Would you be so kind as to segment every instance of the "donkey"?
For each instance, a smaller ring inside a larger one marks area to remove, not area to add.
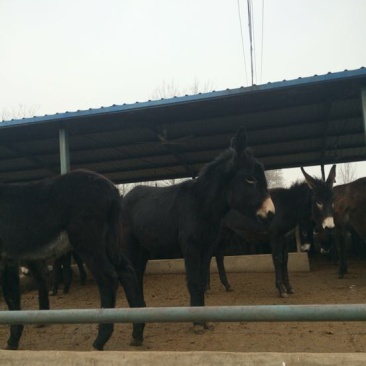
[[[334,194],[334,216],[336,229],[334,235],[328,236],[328,240],[323,240],[321,243],[321,250],[324,252],[328,252],[331,246],[335,244],[337,250],[339,255],[339,260],[338,277],[343,278],[348,271],[346,252],[346,235],[348,231],[356,233],[361,239],[366,240],[366,176],[349,183],[336,186],[333,188]]]
[[[240,129],[232,140],[230,148],[225,151],[201,170],[197,178],[167,187],[159,187],[137,186],[124,196],[122,201],[123,213],[123,236],[122,243],[136,269],[143,298],[143,277],[147,262],[151,258],[152,254],[163,250],[170,253],[181,250],[184,258],[191,306],[204,306],[204,295],[208,278],[209,266],[221,220],[230,209],[236,209],[245,216],[254,217],[258,216],[266,220],[274,215],[274,207],[267,188],[267,183],[262,165],[255,159],[247,148],[246,135],[244,130]],[[194,331],[201,334],[208,325],[204,323],[195,323]]]
[[[222,284],[228,292],[232,291],[232,288],[227,278],[224,262],[224,254],[227,243],[230,242],[235,234],[247,242],[252,242],[257,243],[268,240],[269,227],[267,222],[261,222],[245,216],[236,210],[232,209],[225,216],[221,221],[220,228],[216,242],[216,249],[214,254],[219,275]],[[207,286],[208,290],[210,287],[210,274],[209,274]]]
[[[270,238],[272,255],[275,271],[275,284],[281,297],[287,297],[287,294],[292,294],[294,291],[289,281],[288,270],[288,250],[286,242],[284,238],[287,232],[294,229],[301,221],[310,218],[314,222],[315,228],[331,229],[334,228],[333,208],[333,186],[336,174],[336,166],[333,164],[326,181],[312,177],[301,167],[301,170],[305,178],[305,182],[301,183],[296,183],[288,189],[282,188],[276,188],[271,191],[277,214],[275,216],[270,226]]]
[[[74,259],[79,271],[79,281],[80,285],[84,285],[86,281],[86,273],[84,267],[83,262],[79,255],[75,251],[71,251],[66,254],[56,259],[53,264],[52,277],[50,295],[52,296],[56,296],[58,292],[59,285],[62,279],[64,285],[63,289],[63,293],[65,294],[69,293],[73,276],[73,272],[71,266],[72,258]]]
[[[142,302],[139,296],[138,283],[134,269],[122,251],[119,242],[121,235],[121,203],[118,189],[106,178],[96,173],[80,170],[30,184],[0,184],[0,278],[6,303],[10,310],[20,310],[20,296],[18,270],[13,263],[22,260],[31,261],[60,256],[73,249],[82,257],[86,265],[94,276],[98,286],[102,308],[115,308],[118,281],[124,288],[130,307],[140,307]],[[94,349],[101,350],[112,335],[114,324],[100,324],[97,337],[93,343]],[[17,349],[24,325],[13,325],[10,329],[10,337],[7,343],[7,349]],[[142,344],[144,324],[134,324],[131,344]]]
[[[275,270],[275,284],[281,297],[287,297],[288,293],[295,293],[289,281],[288,272],[288,241],[285,236],[290,232],[295,230],[297,226],[309,228],[314,228],[332,229],[334,226],[333,214],[332,210],[333,204],[333,193],[332,188],[335,180],[336,166],[334,165],[331,169],[325,182],[319,179],[314,178],[307,174],[303,168],[301,168],[303,174],[305,178],[305,182],[293,184],[290,188],[276,188],[269,190],[275,207],[276,213],[268,228],[255,226],[238,212],[230,212],[223,220],[222,224],[226,232],[231,230],[247,239],[249,234],[253,239],[267,237],[271,245],[272,257]],[[223,262],[226,239],[225,235],[220,235],[218,239],[216,259],[218,267],[220,278],[227,291],[232,290],[226,276]],[[304,245],[302,249],[304,251],[309,249],[308,245]]]

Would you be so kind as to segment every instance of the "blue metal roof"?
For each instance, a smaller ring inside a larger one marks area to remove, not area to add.
[[[286,80],[274,82],[269,82],[265,84],[246,87],[242,87],[235,89],[228,89],[220,91],[215,91],[193,95],[177,96],[170,98],[131,103],[132,104],[113,105],[109,107],[91,108],[87,110],[81,110],[59,113],[48,115],[17,119],[13,119],[9,121],[3,121],[0,127],[5,127],[28,123],[36,123],[45,122],[67,118],[71,118],[92,116],[100,114],[116,113],[138,109],[159,107],[169,105],[175,105],[181,103],[187,103],[214,98],[223,98],[232,96],[238,94],[259,92],[282,88],[295,87],[307,84],[323,82],[338,81],[344,79],[356,78],[366,76],[366,68],[362,67],[358,70],[345,70],[341,72],[332,73],[330,72],[324,75],[318,75],[290,80]]]
[[[85,110],[0,122],[0,178],[9,181],[22,181],[37,180],[59,171],[58,150],[58,128],[66,128],[70,135],[71,163],[72,168],[82,167],[98,171],[108,176],[117,183],[189,176],[196,174],[200,167],[228,145],[231,136],[240,125],[246,126],[249,137],[249,143],[268,169],[362,160],[366,157],[365,137],[362,116],[361,89],[366,87],[366,68],[333,73],[277,82],[186,96]]]

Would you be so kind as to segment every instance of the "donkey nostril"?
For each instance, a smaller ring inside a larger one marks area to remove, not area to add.
[[[274,216],[274,212],[273,211],[269,211],[267,214],[267,220],[272,220]]]

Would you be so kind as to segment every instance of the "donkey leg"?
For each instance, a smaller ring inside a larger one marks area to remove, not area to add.
[[[134,268],[126,261],[121,267],[117,269],[118,277],[123,288],[128,302],[131,308],[142,307],[146,307],[143,297],[143,293],[140,291],[139,284]],[[143,341],[143,333],[145,325],[144,323],[133,323],[133,329],[132,338],[130,342],[130,346],[138,346],[142,345]]]
[[[202,255],[201,253],[201,282],[202,280],[201,287],[205,291],[208,281],[209,283],[208,279],[210,275],[210,265],[213,251],[212,248],[210,250],[206,250]],[[204,330],[209,329],[213,329],[214,327],[213,323],[209,322],[204,322],[200,323]]]
[[[186,270],[186,274],[187,284],[190,296],[190,306],[204,306],[204,298],[205,288],[208,281],[204,282],[207,277],[207,272],[202,279],[201,265],[200,254],[194,244],[185,250],[184,257]],[[194,332],[197,334],[203,334],[205,327],[205,322],[194,322]]]
[[[281,237],[275,236],[277,237],[272,237],[271,242],[272,257],[275,271],[275,285],[278,290],[281,297],[287,297],[287,289],[284,283],[283,282],[283,273],[282,269],[283,263],[283,254],[282,247],[283,243]]]
[[[211,280],[211,276],[210,271],[209,271],[206,276],[205,292],[206,291],[207,291],[211,289],[211,284],[210,286]],[[216,264],[217,262],[217,257],[215,257],[216,259]],[[211,265],[211,260],[210,263]],[[217,266],[218,268],[218,263]]]
[[[342,229],[338,231],[337,236],[338,243],[337,247],[339,248],[339,261],[338,278],[344,278],[344,275],[348,273],[347,257],[346,242],[346,233],[345,229]]]
[[[118,282],[117,274],[113,266],[105,253],[98,252],[94,253],[92,258],[88,258],[87,254],[82,256],[85,260],[87,267],[94,277],[98,287],[100,299],[100,305],[102,309],[107,308],[114,308],[116,305],[116,301]],[[98,334],[93,343],[94,348],[99,351],[103,351],[104,346],[111,337],[114,329],[114,323],[103,324],[101,323],[98,327]]]
[[[48,275],[46,271],[46,264],[41,261],[28,261],[27,265],[33,277],[37,283],[38,291],[38,296],[39,310],[49,310],[50,308],[49,298],[48,285]],[[40,324],[35,326],[37,328],[44,327],[44,324]]]
[[[2,284],[3,294],[4,298],[9,310],[21,310],[20,282],[19,277],[19,267],[14,261],[10,261],[4,264],[4,270],[2,276]],[[24,325],[10,325],[10,337],[8,338],[7,345],[4,349],[10,350],[14,350],[18,349],[19,343],[24,327]]]
[[[48,289],[47,279],[47,275],[45,271],[45,264],[40,261],[30,261],[26,264],[38,285],[38,289],[39,309],[42,310],[50,310],[49,300]]]
[[[98,255],[90,261],[86,260],[86,263],[90,271],[93,275],[97,284],[100,296],[101,308],[114,308],[116,303],[116,294],[118,286],[118,280],[117,275],[112,265],[104,253],[98,253]],[[114,323],[101,323],[98,327],[98,333],[96,338],[93,343],[93,347],[97,350],[103,350],[104,346],[110,338],[114,329]]]
[[[84,285],[86,282],[86,273],[82,259],[74,250],[72,253],[74,260],[77,265],[79,272],[79,281],[80,285]]]
[[[204,306],[204,293],[205,285],[202,284],[201,271],[201,265],[200,261],[199,254],[196,255],[192,253],[190,253],[185,256],[185,261],[187,284],[190,295],[190,306]]]
[[[63,293],[65,294],[69,293],[70,288],[71,286],[73,274],[71,266],[71,256],[72,256],[71,252],[69,252],[61,258],[62,264],[62,269],[64,286]]]
[[[133,266],[136,272],[137,279],[138,283],[138,288],[140,292],[140,298],[142,302],[142,306],[146,308],[146,305],[144,297],[144,276],[146,269],[147,264],[150,257],[150,253],[143,248],[140,248],[140,250],[137,262],[132,261]]]
[[[134,238],[127,238],[127,243],[129,243],[128,250],[124,251],[127,253],[128,259],[126,257],[122,258],[123,263],[121,267],[118,271],[119,280],[123,287],[130,307],[147,307],[144,299],[143,284],[144,275],[146,268],[146,266],[150,256],[149,252],[139,245],[139,242]],[[130,346],[140,346],[143,342],[143,333],[145,325],[144,323],[133,323],[133,331],[132,338],[130,342]]]
[[[52,269],[51,286],[50,295],[52,296],[56,296],[58,292],[59,284],[61,280],[62,272],[62,267],[61,269],[62,264],[61,263],[61,258],[57,258],[54,262],[52,266],[54,268]]]
[[[292,294],[295,292],[294,291],[289,281],[288,268],[288,249],[287,242],[286,240],[283,247],[283,251],[282,272],[283,283],[286,289],[288,294]]]

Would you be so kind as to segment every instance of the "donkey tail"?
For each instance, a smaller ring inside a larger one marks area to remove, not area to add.
[[[107,256],[111,262],[117,269],[124,270],[128,267],[132,266],[127,256],[124,252],[121,244],[122,232],[122,205],[121,200],[119,197],[118,200],[113,200],[110,211],[109,218],[107,236]]]

